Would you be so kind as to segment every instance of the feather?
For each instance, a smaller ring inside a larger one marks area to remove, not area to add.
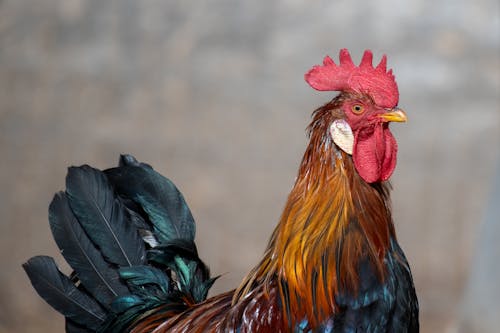
[[[286,282],[283,278],[279,280],[280,286],[280,292],[282,293],[281,298],[285,307],[285,318],[287,319],[290,326],[289,328],[291,328],[292,322],[291,318],[292,320],[290,305],[290,299],[289,290]]]
[[[106,262],[97,248],[91,241],[71,211],[66,195],[62,192],[56,194],[49,207],[49,219],[50,225],[54,238],[64,257],[70,266],[75,270],[78,277],[87,290],[103,305],[108,306],[114,298],[120,295],[128,294],[128,290],[124,284],[119,281],[119,277],[116,271],[110,264]]]
[[[143,264],[145,257],[145,246],[136,229],[135,224],[127,210],[120,200],[116,197],[113,190],[104,174],[98,170],[85,165],[81,167],[73,167],[69,168],[66,180],[66,190],[71,208],[82,226],[93,242],[100,250],[106,260],[120,266],[130,266]]]
[[[119,273],[121,278],[126,281],[129,287],[137,289],[140,287],[143,289],[149,289],[152,285],[158,290],[165,294],[171,293],[170,286],[170,280],[164,271],[154,267],[150,266],[137,266],[130,268],[121,268]]]
[[[151,231],[143,229],[139,229],[139,233],[143,240],[145,242],[152,248],[154,248],[160,245],[160,244],[153,233]]]
[[[156,246],[152,249],[147,252],[148,260],[161,264],[168,266],[173,262],[175,257],[179,256],[185,259],[195,261],[202,263],[198,255],[197,249],[195,244],[196,243],[180,239],[176,239],[171,241],[167,243],[163,243]]]
[[[153,169],[152,166],[146,163],[141,162],[137,161],[134,156],[127,154],[121,154],[119,160],[119,167],[128,166],[132,166],[143,167]]]
[[[208,268],[198,256],[196,246],[192,243],[180,240],[176,240],[171,243],[154,248],[148,252],[148,258],[150,262],[165,266],[176,274],[172,278],[176,284],[178,290],[187,295],[190,295],[195,302],[200,302],[206,299],[209,290],[218,277],[210,278],[210,273]]]
[[[89,329],[95,330],[104,322],[106,315],[102,307],[86,293],[75,286],[67,276],[60,272],[55,263],[53,258],[45,256],[35,256],[22,265],[30,279],[33,286],[44,300],[57,310],[63,314],[70,320]]]
[[[128,295],[120,297],[114,300],[112,304],[112,308],[113,312],[118,314],[129,310],[133,307],[140,306],[145,304],[142,298],[136,295]]]
[[[143,238],[139,231],[143,230],[146,231],[151,232],[151,228],[150,226],[141,215],[134,210],[127,208],[126,209],[127,213],[129,216],[131,221],[137,230],[138,230],[140,238]]]
[[[85,326],[77,324],[77,323],[67,318],[66,317],[65,324],[65,329],[66,333],[93,333],[96,331],[86,328]]]
[[[130,198],[140,205],[147,214],[153,226],[154,231],[160,243],[167,242],[176,239],[182,239],[190,241],[194,241],[195,231],[195,226],[193,217],[182,195],[172,182],[155,171],[150,166],[143,163],[139,163],[131,157],[121,157],[121,167],[109,169],[104,171],[119,194],[126,197]]]

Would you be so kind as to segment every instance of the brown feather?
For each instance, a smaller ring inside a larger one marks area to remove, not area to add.
[[[145,318],[132,329],[131,333],[155,332],[153,333],[174,332],[233,332],[240,328],[240,333],[251,333],[255,332],[270,333],[285,332],[289,330],[282,327],[283,322],[282,318],[281,309],[278,304],[277,288],[272,286],[270,294],[265,293],[262,285],[253,290],[236,305],[231,304],[234,291],[219,295],[209,299],[204,302],[192,307],[186,311],[172,317],[165,321],[165,317],[163,317],[163,323],[158,325],[158,318],[151,316]]]

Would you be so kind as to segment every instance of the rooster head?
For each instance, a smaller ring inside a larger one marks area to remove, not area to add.
[[[386,58],[385,54],[377,67],[373,67],[372,62],[373,56],[372,51],[366,50],[359,66],[355,66],[347,49],[341,49],[339,57],[339,66],[329,57],[325,57],[323,64],[315,66],[305,74],[305,80],[314,89],[324,91],[341,91],[339,98],[341,102],[340,108],[342,116],[333,118],[329,127],[329,134],[334,143],[347,154],[351,155],[357,172],[366,182],[371,183],[388,180],[396,166],[397,143],[389,129],[389,122],[403,122],[407,120],[405,113],[397,107],[399,97],[398,88],[392,70],[386,71]]]

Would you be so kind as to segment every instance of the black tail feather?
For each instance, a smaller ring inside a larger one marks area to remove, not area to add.
[[[75,322],[67,318],[66,317],[65,325],[65,329],[67,333],[91,333],[95,332],[95,330],[89,329],[82,325],[78,324]]]
[[[167,244],[163,244],[155,248],[151,249],[148,253],[148,260],[158,265],[164,266],[176,273],[175,280],[177,284],[177,289],[190,298],[193,302],[197,303],[203,301],[207,296],[209,290],[218,277],[210,278],[210,272],[208,268],[198,256],[195,244],[182,240],[174,240]]]
[[[23,266],[33,285],[37,291],[50,305],[63,314],[71,321],[73,321],[84,329],[89,329],[96,330],[102,325],[106,318],[106,313],[99,303],[94,300],[91,296],[76,287],[69,278],[58,270],[53,258],[45,256],[37,256],[32,258],[27,262]]]
[[[57,193],[49,206],[49,221],[54,238],[64,257],[74,271],[70,278],[59,272],[51,257],[34,257],[23,265],[37,292],[53,307],[66,316],[66,331],[71,333],[92,332],[116,332],[126,330],[139,318],[152,311],[169,315],[183,311],[192,304],[203,301],[216,278],[210,278],[209,270],[199,257],[194,243],[195,225],[190,211],[182,195],[171,181],[157,173],[151,166],[139,162],[130,155],[121,155],[119,167],[102,171],[86,166],[69,168],[66,180],[66,192]],[[81,302],[76,305],[70,302]]]
[[[66,191],[71,208],[80,223],[94,243],[99,247],[107,261],[123,267],[143,264],[145,257],[145,248],[125,207],[116,196],[105,175],[100,171],[87,166],[69,168],[66,180]]]
[[[140,205],[147,214],[152,224],[156,235],[161,243],[170,241],[176,239],[185,239],[193,242],[195,234],[195,226],[193,217],[181,193],[172,182],[155,171],[149,166],[145,164],[131,161],[130,157],[122,157],[120,163],[125,165],[120,167],[109,169],[104,171],[119,194],[122,196],[130,198]]]
[[[49,207],[49,221],[53,236],[64,257],[68,263],[75,271],[78,278],[89,292],[102,304],[107,307],[115,297],[128,293],[127,287],[120,281],[119,276],[116,270],[110,263],[106,262],[98,248],[92,242],[87,235],[74,215],[68,203],[67,196],[62,192],[56,194]]]

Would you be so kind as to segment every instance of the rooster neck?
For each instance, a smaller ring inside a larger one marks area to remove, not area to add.
[[[263,260],[247,277],[235,294],[235,301],[257,285],[271,286],[277,283],[280,293],[281,303],[284,307],[284,316],[292,325],[306,318],[312,328],[316,327],[338,311],[335,298],[340,292],[357,293],[359,285],[359,266],[361,260],[368,260],[381,280],[384,280],[385,271],[383,262],[394,231],[389,203],[389,185],[382,183],[367,184],[358,174],[354,167],[351,157],[337,148],[328,135],[325,125],[314,128],[314,120],[311,129],[311,140],[303,158],[295,184],[289,196],[279,223],[272,236]]]
[[[382,281],[385,273],[383,262],[391,237],[394,233],[388,199],[388,185],[379,184],[369,184],[363,181],[355,170],[351,157],[337,149],[328,137],[324,136],[317,137],[313,136],[304,156],[295,185],[289,196],[279,224],[270,242],[271,256],[275,261],[275,273],[281,282],[280,288],[282,297],[289,308],[289,315],[297,320],[306,316],[311,324],[318,324],[337,311],[335,297],[340,292],[349,292],[356,293],[359,285],[359,268],[360,260],[369,260]]]

